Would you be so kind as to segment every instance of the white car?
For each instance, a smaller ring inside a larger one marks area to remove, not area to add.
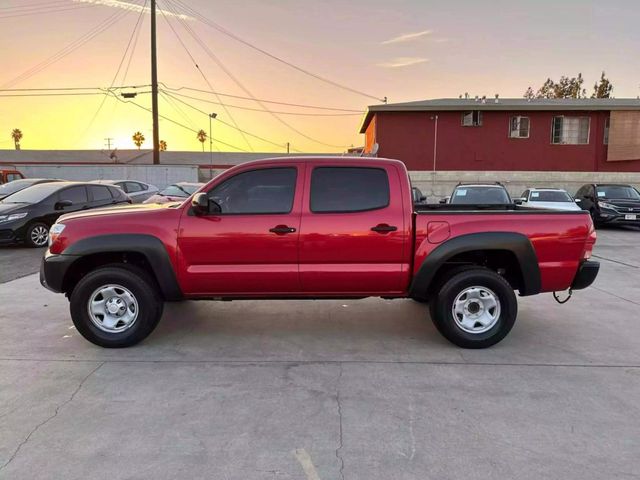
[[[562,189],[552,188],[532,188],[524,191],[521,198],[517,200],[517,203],[523,206],[535,208],[540,208],[558,210],[581,210],[581,207],[574,200],[569,193]]]
[[[116,186],[122,189],[131,199],[133,203],[141,203],[158,193],[159,189],[155,186],[140,181],[130,180],[97,180],[93,182],[95,183],[108,184]]]

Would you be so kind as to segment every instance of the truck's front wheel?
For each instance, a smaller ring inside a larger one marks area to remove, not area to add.
[[[517,314],[517,300],[513,289],[505,279],[493,271],[483,268],[475,268],[457,273],[444,282],[436,297],[430,302],[430,309],[433,322],[438,329],[449,341],[463,348],[485,348],[496,344],[506,336],[514,325]]]
[[[162,314],[163,302],[153,281],[142,269],[127,265],[102,267],[91,272],[82,278],[73,290],[70,300],[70,309],[73,322],[79,333],[90,342],[103,347],[112,348],[128,347],[136,344],[148,336],[156,327]]]

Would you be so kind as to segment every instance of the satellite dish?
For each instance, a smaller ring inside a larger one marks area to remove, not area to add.
[[[379,150],[379,145],[376,141],[373,146],[370,154],[372,155],[370,156],[377,156],[377,154]]]

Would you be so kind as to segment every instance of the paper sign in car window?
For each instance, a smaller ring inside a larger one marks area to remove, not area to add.
[[[598,197],[604,197],[606,196],[606,192],[602,191],[598,191],[597,193]]]
[[[466,196],[467,192],[467,190],[465,189],[460,189],[456,191],[456,196]]]
[[[539,192],[532,192],[531,195],[532,198],[538,198],[539,196]]]

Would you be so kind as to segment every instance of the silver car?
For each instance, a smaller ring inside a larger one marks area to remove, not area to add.
[[[93,182],[95,183],[108,184],[116,186],[122,189],[131,199],[133,203],[141,203],[158,193],[159,189],[155,186],[140,181],[132,180],[97,180]]]
[[[577,205],[573,198],[565,190],[556,188],[532,188],[524,191],[521,198],[516,201],[519,205],[535,208],[540,208],[558,210],[581,210],[581,207]]]

